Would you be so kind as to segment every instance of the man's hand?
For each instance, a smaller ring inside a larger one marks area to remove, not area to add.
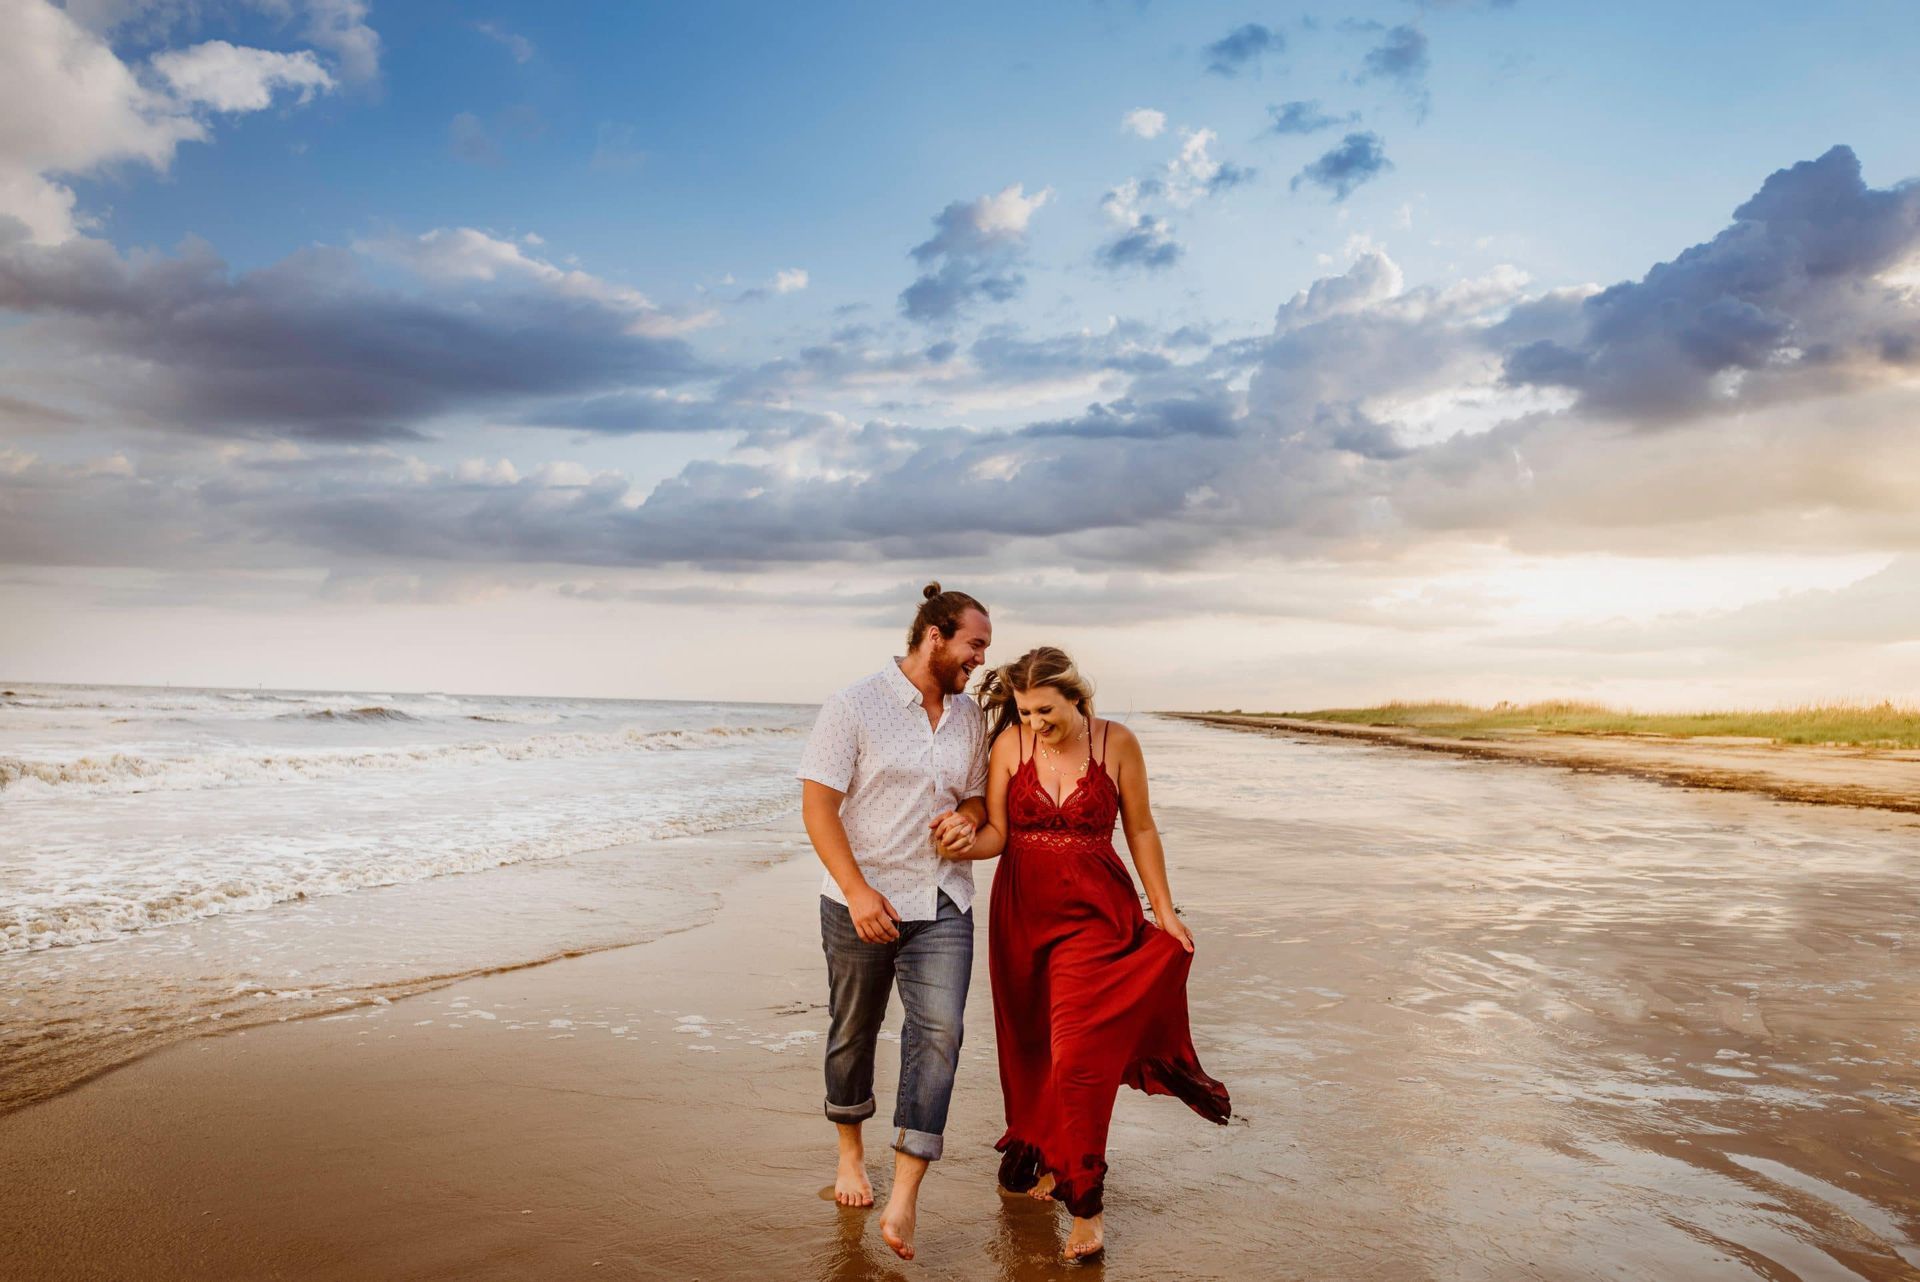
[[[847,894],[849,913],[858,936],[862,941],[874,944],[893,942],[900,937],[896,923],[901,917],[888,900],[870,885],[863,886]]]
[[[965,816],[953,810],[938,816],[929,823],[931,838],[936,850],[942,857],[952,859],[962,858],[973,846],[976,833],[973,823]]]

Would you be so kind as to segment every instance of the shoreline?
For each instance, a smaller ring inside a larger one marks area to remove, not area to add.
[[[1677,787],[1751,793],[1793,803],[1873,809],[1920,815],[1920,752],[1783,744],[1746,740],[1530,732],[1479,736],[1443,736],[1397,726],[1372,726],[1280,716],[1218,713],[1162,712],[1154,715],[1245,732],[1336,739],[1485,760],[1621,775]]]
[[[286,902],[254,912],[226,914],[74,946],[83,955],[106,958],[158,929],[198,932],[197,953],[216,936],[284,932],[293,924],[284,913],[318,905],[346,912],[338,902],[357,894],[357,911],[365,917],[376,903],[395,904],[384,911],[443,916],[467,910],[503,877],[522,888],[576,872],[584,863],[603,867],[626,860],[683,859],[704,849],[753,850],[748,863],[718,872],[706,895],[613,929],[519,939],[472,958],[424,957],[400,975],[369,967],[363,975],[324,980],[309,990],[281,994],[259,986],[231,992],[214,985],[164,1023],[82,1032],[73,1027],[74,1016],[51,1013],[43,1006],[47,990],[23,987],[8,1013],[26,1020],[51,1020],[68,1031],[54,1045],[41,1045],[0,1021],[0,1119],[75,1091],[178,1046],[275,1027],[363,1014],[477,980],[652,943],[712,923],[732,886],[765,866],[795,858],[794,813],[735,827],[654,842],[620,843],[554,865],[539,859],[319,897],[310,904]],[[37,963],[64,948],[6,955],[8,961]],[[170,983],[164,967],[150,978],[153,983]]]

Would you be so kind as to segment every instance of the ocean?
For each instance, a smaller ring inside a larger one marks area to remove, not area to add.
[[[700,921],[736,868],[723,847],[707,845],[690,866],[670,839],[761,823],[797,808],[793,770],[813,709],[801,706],[424,694],[14,684],[0,698],[0,1111],[219,1022],[258,1023],[382,1001],[463,975],[651,938]]]

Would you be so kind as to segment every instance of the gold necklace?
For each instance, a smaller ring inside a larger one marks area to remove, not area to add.
[[[1036,744],[1040,752],[1048,758],[1056,777],[1056,782],[1065,782],[1065,777],[1058,763],[1062,758],[1062,754],[1054,750],[1043,740],[1036,737]],[[1087,758],[1075,778],[1083,777],[1090,768],[1091,762],[1091,749],[1090,721],[1083,716],[1082,729],[1086,737]]]

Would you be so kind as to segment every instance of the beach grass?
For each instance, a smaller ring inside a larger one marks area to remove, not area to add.
[[[1781,744],[1842,745],[1893,748],[1920,748],[1920,705],[1837,701],[1763,710],[1644,713],[1595,703],[1555,701],[1522,704],[1502,702],[1489,706],[1444,702],[1395,701],[1377,706],[1259,714],[1328,722],[1405,728],[1440,736],[1533,733],[1584,735],[1646,735],[1688,738],[1710,736],[1757,738]]]

